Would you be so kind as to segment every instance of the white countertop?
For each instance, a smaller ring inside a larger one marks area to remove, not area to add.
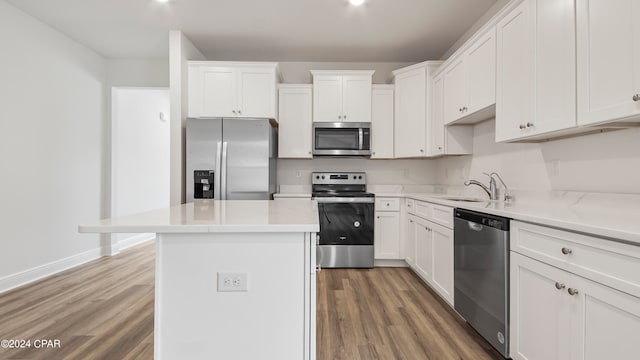
[[[450,197],[456,197],[449,194],[417,193],[376,193],[376,197],[403,197],[497,215],[521,221],[559,228],[636,244],[640,245],[640,198],[636,195],[608,194],[599,194],[559,192],[553,196],[539,200],[517,200],[511,203],[485,200],[478,202],[452,201],[443,198]]]
[[[298,199],[282,199],[277,201],[259,200],[198,200],[192,203],[121,217],[100,220],[94,223],[79,225],[79,232],[84,233],[197,233],[230,232],[319,232],[319,223],[317,205],[316,201],[305,201]]]

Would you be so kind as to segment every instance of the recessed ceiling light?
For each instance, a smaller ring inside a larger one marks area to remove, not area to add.
[[[350,4],[354,6],[358,6],[361,5],[366,1],[364,0],[349,0]]]

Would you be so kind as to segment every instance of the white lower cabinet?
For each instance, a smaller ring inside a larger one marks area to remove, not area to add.
[[[454,266],[453,261],[454,257],[453,250],[453,230],[431,220],[441,222],[442,218],[434,218],[434,212],[448,208],[443,206],[418,201],[415,205],[421,205],[423,209],[430,209],[428,213],[421,212],[425,216],[408,215],[405,230],[406,243],[405,248],[405,261],[424,281],[452,306],[454,289],[453,280]],[[450,211],[452,219],[454,214]]]
[[[511,349],[510,353],[513,359],[543,360],[564,359],[628,359],[637,358],[639,350],[638,339],[640,332],[640,298],[511,251]]]
[[[416,262],[415,270],[428,282],[432,276],[433,256],[433,245],[431,233],[431,229],[429,227],[429,222],[423,219],[415,217],[415,232],[416,252],[415,256]]]
[[[404,235],[405,245],[404,249],[405,261],[411,268],[415,268],[416,264],[416,226],[415,219],[416,217],[412,215],[408,215],[405,222],[404,226],[405,230]]]
[[[374,228],[374,254],[375,259],[400,259],[400,241],[399,237],[400,233],[400,212],[387,212],[377,211],[375,215],[376,216]]]

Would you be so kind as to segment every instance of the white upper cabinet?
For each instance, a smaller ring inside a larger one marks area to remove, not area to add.
[[[433,78],[436,71],[442,63],[438,61],[430,61],[414,65],[394,71],[395,91],[395,117],[394,150],[396,158],[428,157],[452,154],[471,154],[473,130],[470,126],[445,126],[443,118],[444,114],[444,89],[443,72]]]
[[[575,14],[573,0],[524,0],[496,24],[497,38],[496,141],[514,141],[549,137],[549,133],[576,128],[575,35]]]
[[[372,94],[371,148],[371,159],[390,159],[394,157],[394,85],[373,85]]]
[[[443,71],[444,75],[444,124],[450,124],[455,123],[462,119],[464,123],[474,123],[488,118],[493,115],[492,107],[495,103],[496,45],[496,37],[495,28],[492,27],[471,43],[463,52],[448,63]]]
[[[441,62],[425,62],[408,67],[393,72],[395,85],[395,111],[394,152],[396,158],[426,157],[427,153],[427,132],[428,100],[431,96],[432,88],[429,80],[434,71],[440,66]]]
[[[313,80],[313,121],[326,122],[371,122],[371,112],[372,80],[373,71],[338,71],[312,70]]]
[[[427,133],[430,138],[428,139],[427,156],[432,157],[444,155],[460,155],[472,153],[473,137],[473,127],[468,125],[458,125],[444,126],[444,74],[441,73],[432,79],[432,85],[433,89],[432,94],[429,119],[427,123]]]
[[[577,0],[577,14],[578,120],[579,125],[597,124],[612,120],[619,120],[640,116],[640,2],[636,0]]]
[[[279,124],[278,133],[278,156],[281,158],[312,158],[312,85],[299,85],[281,84],[279,87],[279,113],[278,118]]]
[[[188,117],[253,117],[276,118],[276,88],[278,80],[278,68],[276,63],[250,63],[190,61],[188,67]]]

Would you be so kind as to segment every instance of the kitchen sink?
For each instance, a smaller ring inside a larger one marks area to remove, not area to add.
[[[444,200],[454,201],[469,202],[482,202],[486,201],[486,200],[475,198],[454,197],[453,197],[450,197],[446,198],[441,198]]]

